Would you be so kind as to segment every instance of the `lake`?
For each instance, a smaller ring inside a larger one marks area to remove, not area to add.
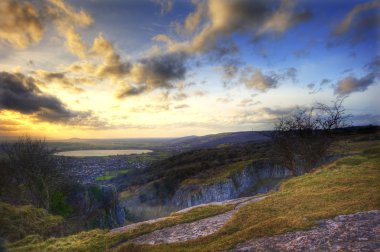
[[[145,150],[130,149],[126,150],[85,150],[67,151],[59,152],[55,153],[55,155],[71,157],[83,157],[104,156],[121,155],[142,154],[152,152],[151,150]]]

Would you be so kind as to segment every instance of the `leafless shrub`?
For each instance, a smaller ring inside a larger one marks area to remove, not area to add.
[[[343,104],[345,97],[338,97],[331,106],[321,103],[317,103],[310,108],[298,108],[292,113],[277,120],[272,136],[272,149],[275,159],[290,170],[295,176],[305,172],[309,171],[326,157],[328,149],[333,143],[335,139],[333,132],[337,129],[349,126],[348,122],[350,115],[347,114]]]

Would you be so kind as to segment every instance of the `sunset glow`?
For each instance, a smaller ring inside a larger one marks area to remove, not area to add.
[[[309,106],[318,101],[328,103],[338,96],[346,96],[345,105],[355,125],[380,124],[379,86],[379,1],[300,1],[284,0],[280,1],[212,0],[205,1],[137,0],[1,0],[0,5],[0,137],[11,137],[26,134],[47,139],[88,138],[167,137],[217,133],[221,132],[271,129],[274,118],[285,114],[296,106]]]

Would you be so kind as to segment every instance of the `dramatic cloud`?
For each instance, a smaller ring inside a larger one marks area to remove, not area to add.
[[[230,0],[209,0],[207,3],[207,11],[204,11],[205,7],[198,3],[196,11],[188,16],[185,22],[185,26],[189,30],[194,30],[196,26],[200,25],[200,19],[204,12],[206,21],[198,33],[194,35],[191,41],[176,43],[167,43],[168,49],[172,51],[182,51],[190,54],[210,51],[214,49],[218,46],[218,42],[223,39],[229,38],[232,34],[245,32],[255,39],[268,34],[274,34],[278,35],[283,33],[292,26],[309,18],[310,12],[294,12],[294,1],[285,0],[281,1],[266,1],[260,0],[256,1],[244,0],[228,1]]]
[[[47,87],[52,85],[53,84],[57,84],[61,87],[65,89],[75,93],[79,93],[84,92],[83,88],[79,87],[82,85],[93,85],[94,81],[91,79],[87,77],[69,77],[67,73],[65,72],[50,72],[43,70],[37,70],[32,72],[34,78],[35,77],[36,78],[36,82],[41,86]]]
[[[375,73],[370,73],[365,76],[359,79],[355,77],[351,76],[347,77],[343,79],[338,82],[334,92],[339,95],[347,95],[354,92],[362,92],[366,90],[370,86],[376,84],[376,80],[378,79]]]
[[[116,51],[113,45],[107,40],[106,40],[102,34],[99,34],[94,40],[92,47],[90,50],[90,54],[100,57],[103,63],[96,70],[96,75],[103,77],[109,77],[114,79],[118,79],[125,76],[130,70],[131,65],[127,62],[122,62],[120,56]]]
[[[35,7],[29,3],[21,3],[11,0],[4,0],[0,2],[0,42],[3,41],[8,43],[12,46],[16,48],[25,48],[32,44],[39,42],[43,36],[43,25],[41,22],[39,11]]]
[[[44,93],[36,86],[33,79],[20,74],[13,74],[5,72],[0,72],[0,109],[11,110],[26,114],[32,114],[41,120],[54,121],[66,120],[76,116],[76,114],[66,108],[58,98]]]
[[[0,2],[0,41],[6,42],[14,47],[23,49],[33,44],[40,42],[44,35],[44,31],[52,22],[60,35],[66,39],[65,44],[69,51],[79,57],[84,58],[86,53],[86,47],[80,35],[76,30],[77,27],[87,27],[93,23],[93,19],[88,13],[83,10],[77,11],[71,6],[62,0],[48,0],[39,2],[34,5],[26,1],[24,2],[13,0],[5,0]]]
[[[66,3],[62,0],[48,0],[49,4],[46,8],[49,19],[53,20],[53,22],[60,35],[66,39],[65,44],[67,48],[72,54],[76,55],[81,58],[85,58],[87,53],[87,48],[81,37],[75,28],[80,27],[87,27],[93,24],[94,20],[87,12],[83,10],[77,11],[70,5]]]
[[[139,94],[145,91],[148,91],[160,88],[168,89],[175,88],[174,84],[176,81],[183,80],[187,71],[186,64],[187,57],[183,54],[177,53],[172,53],[168,54],[157,55],[142,59],[132,65],[127,77],[127,83],[119,91],[117,97],[122,98],[127,96]]]
[[[250,89],[255,89],[262,92],[265,92],[271,89],[277,88],[281,81],[289,79],[296,82],[297,70],[294,68],[289,68],[283,73],[276,73],[272,72],[266,76],[260,69],[253,69],[252,67],[248,67],[244,69],[240,78],[240,81],[245,84],[246,87]]]

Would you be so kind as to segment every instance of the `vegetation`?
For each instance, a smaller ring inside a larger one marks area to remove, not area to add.
[[[142,192],[141,199],[148,198],[143,195],[148,183],[153,189],[149,191],[149,195],[155,195],[154,199],[158,203],[163,202],[174,193],[185,180],[193,177],[200,178],[204,175],[209,177],[219,173],[221,179],[229,175],[229,170],[233,170],[234,166],[228,166],[243,161],[249,161],[253,159],[264,157],[268,151],[268,147],[266,143],[260,144],[252,144],[236,145],[220,148],[200,150],[195,150],[179,154],[158,162],[146,169],[140,169],[132,170],[119,178],[112,179],[119,187],[119,191],[125,191],[137,193]],[[130,196],[130,193],[123,193],[126,195]],[[224,175],[222,171],[226,172]]]
[[[310,108],[298,108],[290,114],[279,119],[275,125],[275,129],[272,134],[273,157],[276,157],[278,163],[288,168],[294,175],[298,175],[308,171],[320,164],[327,155],[329,149],[334,142],[336,134],[333,134],[333,131],[346,126],[349,115],[346,115],[343,105],[344,98],[339,98],[330,106],[319,103]]]
[[[380,189],[379,185],[380,175],[380,144],[376,147],[369,149],[358,155],[344,158],[331,164],[322,167],[314,172],[290,179],[282,184],[280,190],[264,200],[242,207],[229,223],[216,233],[212,235],[192,241],[187,242],[152,246],[146,245],[125,244],[119,251],[221,251],[231,249],[237,244],[248,240],[266,236],[276,235],[291,231],[308,229],[316,225],[318,220],[329,218],[342,214],[349,214],[361,211],[380,209]]]
[[[115,178],[119,175],[123,175],[128,173],[128,169],[120,169],[122,170],[107,171],[106,170],[105,175],[101,176],[98,176],[96,179],[96,181],[105,181],[110,180]]]
[[[202,185],[212,184],[225,181],[231,177],[234,173],[241,171],[247,167],[248,165],[252,163],[252,160],[244,160],[246,161],[241,161],[226,165],[225,167],[221,168],[214,173],[210,172],[206,172],[202,173],[197,176],[187,179],[182,182],[182,185],[193,184],[204,184]]]
[[[0,196],[5,196],[8,191],[17,192],[14,197],[20,201],[26,200],[38,207],[50,210],[50,204],[53,194],[61,189],[68,179],[66,171],[57,161],[53,156],[54,150],[48,148],[45,142],[40,140],[33,140],[28,137],[21,137],[17,142],[4,144],[0,146],[6,158],[2,160],[3,175],[7,178],[2,181],[2,193]]]
[[[50,238],[42,242],[40,238],[32,237],[28,237],[23,240],[10,244],[9,248],[13,251],[95,251],[103,251],[135,237],[167,227],[173,226],[178,224],[192,222],[197,220],[224,213],[233,209],[236,205],[232,204],[230,205],[214,205],[198,207],[183,213],[175,213],[168,217],[160,221],[153,223],[148,223],[140,225],[135,228],[122,232],[108,233],[107,231],[98,229],[77,234],[62,238]],[[33,238],[33,242],[29,241]]]
[[[120,247],[119,251],[217,251],[231,249],[237,244],[250,239],[279,234],[291,231],[308,229],[315,225],[318,220],[333,217],[340,214],[348,214],[367,210],[380,209],[380,189],[378,185],[380,178],[380,143],[375,144],[372,140],[364,146],[373,146],[353,156],[346,157],[327,165],[321,167],[313,172],[289,179],[281,185],[279,191],[272,194],[264,200],[242,207],[224,227],[215,234],[192,241],[179,243],[152,246],[148,245],[136,245],[127,242]],[[223,206],[227,209],[219,208],[222,206],[210,206],[206,208],[198,207],[189,212],[171,216],[163,221],[139,226],[134,229],[119,233],[109,233],[103,230],[96,230],[62,238],[51,238],[44,241],[20,245],[11,244],[11,251],[52,251],[56,250],[65,251],[103,251],[134,237],[159,229],[185,222],[190,222],[226,211],[234,206]]]
[[[55,216],[48,213],[45,209],[37,208],[31,205],[17,206],[1,202],[0,203],[0,236],[8,240],[8,241],[12,241],[24,238],[27,235],[36,235],[47,236],[58,232],[62,228],[63,220],[62,216]]]

